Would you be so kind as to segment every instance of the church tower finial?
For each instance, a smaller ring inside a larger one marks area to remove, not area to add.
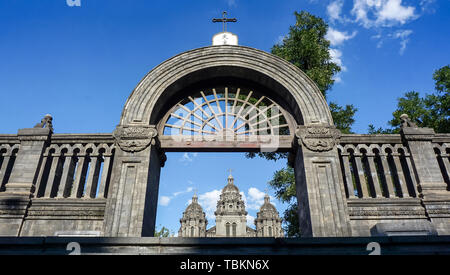
[[[197,203],[198,203],[197,189],[194,189],[194,194],[192,198],[192,202]]]
[[[266,187],[265,191],[264,202],[266,203],[270,203],[270,196],[268,195],[268,191]]]
[[[234,179],[231,173],[232,171],[232,169],[228,169],[229,174],[228,179],[228,184],[234,184]]]

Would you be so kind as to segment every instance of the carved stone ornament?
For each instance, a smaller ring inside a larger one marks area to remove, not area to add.
[[[122,150],[129,152],[138,152],[143,150],[149,146],[155,140],[153,140],[157,135],[157,129],[153,126],[118,126],[112,135],[116,138],[117,143]]]
[[[337,140],[340,136],[340,132],[337,128],[326,126],[319,125],[315,126],[299,126],[296,132],[296,135],[309,150],[314,151],[327,151],[332,150],[337,143]]]

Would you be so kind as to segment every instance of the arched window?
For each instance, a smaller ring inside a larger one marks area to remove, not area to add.
[[[270,225],[268,228],[269,233],[269,237],[272,237],[272,228]]]
[[[229,237],[230,237],[230,223],[226,223],[226,236]]]
[[[237,224],[235,223],[232,224],[232,229],[233,237],[236,237],[237,233],[236,235],[237,231]]]
[[[162,131],[164,135],[222,135],[225,133],[232,133],[239,136],[262,135],[290,135],[292,126],[289,121],[293,119],[275,102],[266,96],[255,91],[252,88],[228,86],[222,88],[220,84],[218,87],[205,87],[197,91],[193,94],[180,101],[166,114]]]
[[[191,227],[191,237],[194,237],[194,227]]]

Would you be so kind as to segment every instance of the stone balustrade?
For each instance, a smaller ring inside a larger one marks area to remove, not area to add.
[[[116,142],[112,134],[50,134],[47,139],[33,137],[32,132],[21,135],[0,135],[0,220],[8,221],[9,225],[3,225],[1,235],[14,235],[27,236],[64,234],[69,235],[79,232],[93,232],[99,236],[104,236],[104,222],[110,184],[114,179],[113,166],[116,148]],[[363,135],[351,134],[340,136],[337,141],[337,150],[339,158],[339,180],[344,188],[352,236],[381,235],[374,229],[383,228],[387,225],[407,223],[408,230],[417,229],[417,233],[430,232],[429,228],[436,228],[440,235],[448,232],[447,226],[449,197],[450,149],[450,134],[434,134],[429,142],[431,150],[447,188],[440,191],[438,199],[429,195],[429,191],[421,189],[430,182],[425,180],[420,183],[418,173],[419,164],[412,153],[411,145],[401,134],[383,135]],[[36,162],[34,176],[21,175],[17,159],[29,163]],[[28,189],[23,189],[27,186],[25,179],[30,182]],[[46,137],[45,133],[39,133],[39,137]],[[13,176],[13,168],[18,168]]]
[[[432,144],[443,178],[447,185],[447,189],[450,190],[450,135],[446,134],[436,134]]]
[[[411,144],[399,134],[383,135],[342,135],[339,140],[338,148],[341,177],[341,181],[344,186],[352,231],[352,236],[364,236],[381,234],[376,230],[386,225],[390,226],[399,225],[395,228],[390,230],[401,232],[407,227],[410,234],[420,234],[432,232],[429,228],[437,227],[440,234],[447,234],[448,229],[443,221],[448,215],[449,191],[441,190],[439,199],[427,199],[430,195],[423,190],[428,182],[419,183],[418,169],[424,169],[432,168],[432,161],[427,161],[428,168],[419,163],[416,155],[416,164],[410,150],[417,144]],[[435,134],[430,141],[443,178],[449,188],[449,152],[450,134]]]
[[[373,135],[367,137],[363,135],[347,135],[342,137],[338,148],[342,174],[347,198],[412,198],[417,197],[417,184],[413,172],[413,168],[411,160],[411,156],[407,147],[402,144],[400,135],[391,135],[387,136]],[[366,138],[362,144],[360,137]]]
[[[103,235],[103,223],[105,212],[106,200],[112,175],[112,168],[115,150],[115,144],[112,134],[54,134],[42,133],[44,129],[26,129],[18,135],[0,135],[0,182],[2,183],[0,191],[0,235],[12,236],[63,235],[83,235],[83,231],[98,236]],[[29,173],[26,169],[34,172]]]
[[[114,151],[113,140],[100,140],[96,142],[85,140],[82,138],[73,140],[74,143],[68,143],[61,139],[56,134],[52,139],[51,145],[46,148],[38,176],[36,190],[34,197],[39,198],[106,198],[111,174],[111,168]]]
[[[4,191],[5,185],[8,181],[10,175],[15,162],[15,159],[20,147],[20,142],[16,135],[0,135],[0,192]]]

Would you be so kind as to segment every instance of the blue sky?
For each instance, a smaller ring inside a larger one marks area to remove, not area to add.
[[[396,99],[408,91],[415,90],[423,94],[434,92],[433,71],[450,63],[450,0],[332,0],[328,1],[310,0],[286,0],[270,1],[256,0],[134,1],[114,0],[80,0],[82,6],[70,8],[64,0],[2,0],[0,4],[0,91],[2,98],[0,102],[0,114],[4,119],[0,133],[16,133],[19,128],[31,127],[47,113],[53,114],[55,133],[83,133],[112,132],[118,123],[123,105],[131,92],[146,73],[163,61],[179,53],[196,48],[210,45],[212,36],[222,28],[221,24],[211,24],[211,18],[220,17],[223,9],[239,21],[229,25],[228,30],[239,35],[239,44],[267,51],[287,34],[289,26],[295,23],[294,11],[306,10],[325,19],[331,25],[327,36],[332,43],[332,56],[344,69],[336,78],[337,82],[329,93],[328,99],[342,105],[354,104],[358,109],[353,130],[358,133],[366,133],[368,124],[386,127],[396,106]],[[274,172],[285,165],[284,161],[274,163],[256,159],[248,161],[242,154],[170,153],[168,162],[162,172],[157,223],[165,225],[174,231],[178,231],[178,220],[195,187],[204,203],[226,184],[227,168],[233,168],[237,184],[250,204],[257,201]],[[275,202],[281,211],[285,208],[280,202]],[[249,214],[255,216],[256,211],[249,208]]]

